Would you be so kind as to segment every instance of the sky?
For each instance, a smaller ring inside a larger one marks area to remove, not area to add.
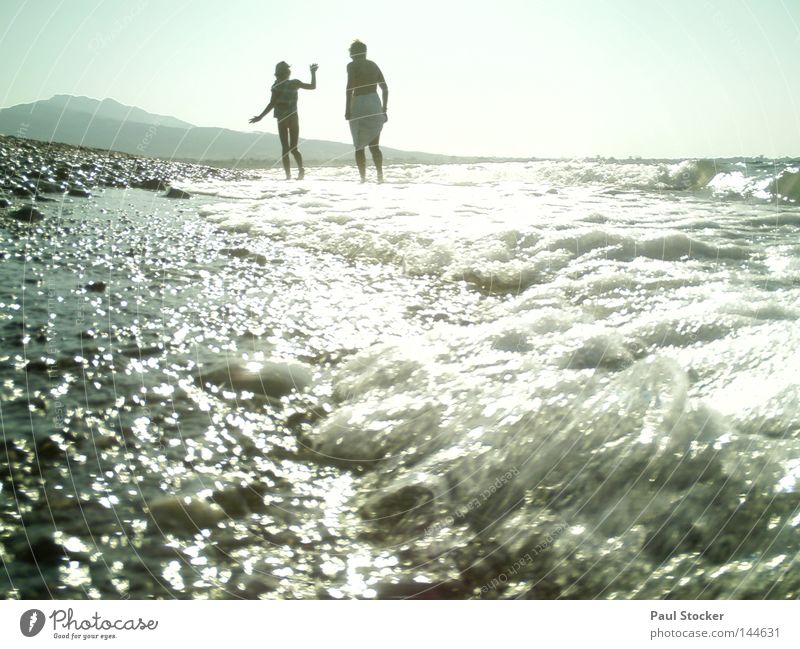
[[[271,115],[255,126],[247,122],[267,104],[276,61],[292,63],[292,77],[309,80],[308,65],[319,62],[317,90],[299,92],[300,138],[350,141],[344,114],[347,50],[354,37],[363,40],[390,84],[389,117],[381,143],[396,148],[456,155],[539,157],[629,156],[664,157],[800,156],[800,2],[796,0],[432,0],[373,1],[171,0],[1,0],[0,11],[0,108],[66,94],[112,99],[202,126],[220,126],[238,130],[277,132]]]

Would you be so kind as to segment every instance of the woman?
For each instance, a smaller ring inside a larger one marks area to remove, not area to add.
[[[387,113],[388,103],[388,87],[380,69],[373,61],[367,59],[367,45],[356,39],[348,49],[352,60],[347,66],[346,110],[345,119],[349,121],[354,145],[356,162],[362,182],[366,181],[366,158],[364,149],[369,146],[376,169],[378,182],[383,182],[382,155],[379,146],[380,134],[384,124],[388,119]],[[378,98],[377,89],[379,84],[382,91],[382,100]]]
[[[269,103],[261,114],[250,119],[250,123],[255,123],[259,121],[274,108],[282,150],[282,161],[287,181],[291,179],[289,152],[293,154],[298,167],[298,180],[303,180],[304,172],[302,156],[297,148],[299,136],[299,123],[297,109],[297,90],[303,88],[312,90],[316,88],[316,72],[319,66],[315,64],[310,65],[311,77],[311,82],[307,84],[295,79],[289,79],[290,73],[290,67],[284,60],[276,64],[275,73],[276,80],[271,89],[271,98]]]

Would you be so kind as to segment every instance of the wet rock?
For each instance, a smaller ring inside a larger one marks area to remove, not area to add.
[[[122,347],[117,350],[117,354],[130,358],[136,358],[140,359],[153,357],[161,355],[164,351],[164,348],[156,345],[152,346],[140,347],[136,345],[133,345],[129,347]]]
[[[5,194],[26,198],[38,197],[46,193],[65,193],[68,182],[71,189],[77,190],[73,195],[88,198],[93,187],[101,186],[114,187],[126,187],[133,186],[153,190],[167,190],[173,177],[194,180],[213,178],[230,179],[241,178],[242,171],[205,167],[196,164],[144,159],[126,154],[107,151],[103,152],[51,142],[37,142],[11,136],[0,135],[0,186]]]
[[[128,182],[121,177],[111,176],[105,176],[101,181],[103,185],[110,187],[120,188],[124,188],[128,187]]]
[[[44,219],[44,214],[31,206],[25,206],[10,213],[9,216],[19,221],[27,223],[33,223],[38,222]]]
[[[508,331],[497,337],[492,344],[493,348],[501,351],[523,353],[531,351],[535,348],[529,340],[527,333],[522,331]]]
[[[105,291],[107,287],[105,283],[100,281],[94,282],[95,281],[88,283],[85,287],[85,289],[90,292],[101,293]]]
[[[168,183],[160,179],[152,178],[140,181],[133,184],[133,187],[143,189],[157,191],[162,191],[168,189]]]
[[[252,253],[247,248],[239,247],[234,248],[222,248],[219,252],[241,259],[246,258]]]
[[[4,209],[9,207],[11,206],[11,202],[5,197],[0,197],[0,209]]]
[[[244,588],[240,592],[242,597],[249,599],[256,599],[261,595],[277,590],[280,584],[280,579],[272,574],[254,574],[247,579],[243,584]]]
[[[54,541],[52,535],[47,535],[42,535],[37,538],[31,538],[27,547],[23,547],[17,557],[23,561],[39,564],[53,564],[64,558],[64,549]]]
[[[210,537],[210,544],[209,551],[221,558],[228,558],[232,552],[253,546],[261,542],[261,539],[249,533],[234,528],[234,526],[222,526],[214,529]]]
[[[171,198],[186,199],[191,198],[191,194],[173,187],[167,191],[167,193],[163,196],[167,198]]]
[[[313,406],[303,410],[295,411],[286,418],[286,427],[292,429],[301,429],[307,425],[309,426],[324,418],[328,413],[323,406]]]
[[[39,180],[37,184],[37,191],[45,193],[58,193],[60,194],[65,192],[67,188],[64,184],[48,180]]]
[[[245,248],[238,247],[236,248],[224,248],[220,250],[221,253],[228,254],[235,258],[244,259],[248,259],[260,265],[268,265],[270,260],[264,255],[259,253],[255,253]]]
[[[260,540],[271,545],[278,546],[283,546],[296,547],[300,544],[300,540],[297,535],[289,530],[285,530],[275,533],[270,532],[267,530],[262,530],[259,534]]]
[[[29,360],[25,367],[25,371],[30,373],[51,372],[55,370],[55,362],[48,362],[41,358],[37,359]]]
[[[265,511],[264,495],[268,492],[268,486],[261,482],[253,482],[244,484],[235,484],[214,492],[211,497],[212,501],[220,506],[223,511],[231,518],[238,518],[253,513]]]
[[[60,181],[65,181],[69,180],[72,176],[73,172],[68,163],[60,166],[56,169],[55,174],[56,179]]]
[[[625,347],[625,342],[621,337],[614,335],[600,335],[589,339],[566,360],[565,367],[573,370],[588,369],[603,369],[615,371],[630,366],[633,362],[633,354]]]
[[[163,531],[182,532],[193,534],[202,529],[213,527],[219,522],[227,518],[226,514],[219,506],[196,497],[173,495],[166,495],[151,500],[148,504],[148,510],[155,524]]]
[[[265,361],[252,363],[228,364],[207,369],[202,367],[196,378],[202,384],[210,384],[220,386],[233,391],[247,391],[259,395],[275,398],[280,398],[296,390],[302,391],[309,387],[312,381],[312,374],[310,369],[298,363],[275,361]]]
[[[92,196],[91,192],[87,189],[82,187],[74,187],[69,189],[68,195],[70,196],[84,198],[91,198]]]
[[[15,196],[25,198],[30,198],[35,195],[35,191],[23,186],[19,185],[12,185],[8,190]]]
[[[456,582],[424,583],[408,582],[382,584],[377,587],[377,598],[395,600],[400,599],[431,600],[463,598],[467,595],[463,586]]]
[[[58,357],[54,366],[58,371],[74,371],[82,369],[86,362],[83,357],[78,356],[71,354],[65,354]],[[96,353],[96,349],[85,347],[81,352],[88,357]]]
[[[64,459],[66,455],[65,451],[59,442],[51,437],[41,439],[36,445],[36,458],[41,461],[46,461],[50,462]]]
[[[108,434],[101,434],[92,436],[92,441],[95,449],[102,450],[107,450],[119,444],[119,440],[114,435]]]
[[[410,534],[415,535],[422,533],[433,524],[436,516],[435,505],[435,494],[424,485],[409,485],[395,491],[383,492],[372,498],[359,509],[359,513],[365,521],[374,525],[374,529],[369,530],[368,535],[377,538],[388,540],[394,537],[402,538]]]

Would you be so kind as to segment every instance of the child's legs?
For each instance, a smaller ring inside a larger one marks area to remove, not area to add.
[[[281,160],[287,178],[290,178],[290,163],[289,159],[290,143],[290,130],[287,120],[280,120],[278,123],[278,132],[280,140],[282,152]]]
[[[299,169],[303,169],[303,162],[302,157],[298,149],[299,137],[299,122],[297,113],[290,118],[289,125],[289,129],[290,149],[295,159]]]

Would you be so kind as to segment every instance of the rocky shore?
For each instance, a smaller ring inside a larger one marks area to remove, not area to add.
[[[247,172],[234,169],[218,168],[183,162],[140,157],[122,153],[19,138],[11,136],[0,136],[0,209],[11,209],[18,220],[24,220],[33,213],[30,206],[36,202],[54,201],[60,197],[91,198],[92,192],[102,188],[135,188],[165,192],[164,196],[170,198],[189,198],[189,194],[171,186],[175,182],[204,179],[235,180],[243,177]]]

